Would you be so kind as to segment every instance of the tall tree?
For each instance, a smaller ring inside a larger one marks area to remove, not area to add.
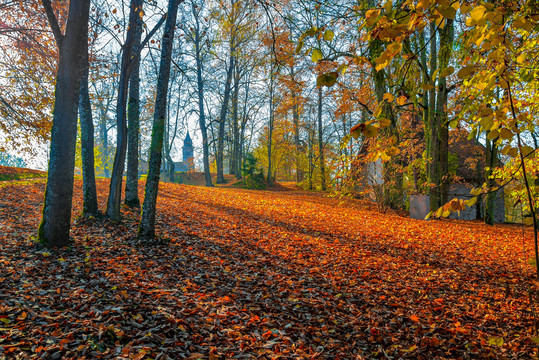
[[[155,225],[156,207],[159,183],[164,137],[165,119],[166,115],[168,86],[169,82],[174,35],[179,4],[181,0],[169,0],[168,9],[168,15],[166,19],[163,37],[161,44],[161,56],[157,87],[157,92],[156,97],[150,149],[149,168],[145,190],[145,194],[141,218],[138,233],[138,239],[143,242],[149,242],[155,239]]]
[[[195,23],[194,30],[195,57],[196,65],[197,91],[198,102],[199,124],[202,136],[203,162],[205,185],[209,187],[213,186],[211,177],[209,161],[209,144],[205,111],[204,83],[202,75],[204,66],[202,48],[202,38],[200,12],[202,11],[202,7],[197,6],[193,0],[191,3],[191,8]]]
[[[272,156],[272,149],[273,135],[274,125],[275,105],[274,101],[275,87],[275,73],[274,64],[272,60],[269,68],[270,76],[269,99],[269,109],[268,132],[268,141],[267,145],[268,159],[268,165],[267,182],[269,186],[273,186],[273,179]]]
[[[325,164],[324,151],[323,135],[322,112],[322,105],[323,95],[322,88],[320,85],[318,88],[318,139],[319,161],[321,181],[321,191],[327,191],[326,184]]]
[[[73,189],[76,138],[78,107],[81,77],[83,76],[84,60],[87,55],[88,24],[90,0],[70,0],[69,13],[64,35],[49,0],[41,0],[47,16],[59,50],[59,59],[56,78],[55,97],[51,135],[50,156],[42,219],[39,226],[38,239],[48,247],[62,247],[69,244],[69,236]]]
[[[127,124],[126,113],[128,89],[132,59],[134,54],[135,38],[137,31],[137,19],[142,15],[141,8],[142,0],[131,0],[130,5],[129,19],[126,39],[122,49],[120,76],[118,87],[118,95],[116,109],[116,114],[117,140],[113,166],[112,175],[110,183],[106,214],[112,221],[121,221],[121,216],[120,211],[122,183],[126,157],[127,147]]]
[[[140,116],[140,56],[134,56],[132,67],[129,77],[128,123],[128,138],[127,161],[125,196],[125,205],[137,208],[141,206],[138,194],[138,166],[139,144]],[[140,54],[141,39],[142,35],[143,23],[141,16],[136,16],[136,26],[134,39],[133,52],[136,54]],[[142,1],[137,1],[139,15],[142,10]]]
[[[81,80],[79,106],[81,133],[81,148],[83,175],[83,217],[94,217],[98,215],[98,210],[95,175],[94,140],[94,128],[91,104],[90,99],[88,82],[89,70],[89,61],[88,50],[84,50],[83,69],[83,75]]]
[[[229,103],[233,73],[236,58],[235,57],[236,46],[235,43],[235,34],[233,31],[229,43],[229,55],[228,66],[226,74],[224,93],[219,118],[219,126],[217,144],[217,155],[216,159],[217,171],[217,177],[216,182],[220,184],[225,183],[224,174],[224,151],[225,131],[226,121]],[[232,12],[235,13],[235,4],[233,1],[232,6]]]

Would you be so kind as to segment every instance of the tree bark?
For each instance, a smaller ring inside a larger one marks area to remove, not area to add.
[[[437,117],[436,123],[439,127],[439,151],[438,162],[439,170],[438,170],[440,182],[439,188],[440,200],[440,206],[448,202],[449,182],[449,156],[448,152],[449,136],[449,120],[447,108],[448,98],[448,94],[447,81],[445,76],[440,76],[438,87],[436,117]],[[452,52],[453,44],[453,21],[450,19],[446,19],[446,24],[442,30],[441,28],[440,39],[439,67],[442,72],[448,67]]]
[[[322,114],[322,88],[321,85],[318,89],[318,139],[319,161],[321,181],[321,190],[326,192],[325,165],[324,152],[323,137]]]
[[[297,97],[294,90],[291,95],[292,96],[293,106],[292,112],[293,112],[294,139],[295,151],[296,180],[297,185],[303,181],[304,175],[301,166],[300,158],[301,150],[300,146],[299,123],[299,105],[297,102]]]
[[[150,149],[149,170],[145,190],[145,194],[141,218],[138,233],[138,239],[143,242],[150,242],[155,239],[155,227],[156,205],[157,200],[161,165],[164,136],[165,118],[166,114],[168,86],[170,76],[171,60],[175,28],[178,10],[179,0],[169,0],[168,11],[168,15],[166,20],[162,42],[160,66],[158,78],[156,99],[155,104],[154,119]]]
[[[308,188],[309,190],[313,190],[313,183],[314,163],[314,151],[313,146],[314,148],[313,142],[314,144],[314,131],[312,130],[312,126],[309,126],[308,135],[308,158],[309,162],[308,175]]]
[[[428,155],[430,161],[429,165],[428,178],[430,185],[429,200],[430,198],[430,210],[434,211],[441,206],[440,195],[440,176],[438,164],[439,158],[439,125],[436,121],[440,119],[435,116],[436,104],[436,91],[433,80],[431,79],[433,88],[429,92],[429,105],[428,109],[429,127],[430,132],[429,135],[430,143],[428,147],[430,151]],[[430,44],[430,74],[429,79],[433,75],[437,67],[437,59],[436,30],[436,26],[434,22],[431,22],[430,27],[430,33],[431,37]]]
[[[239,87],[240,77],[236,65],[236,69],[234,77],[234,90],[232,98],[232,118],[233,136],[232,155],[230,165],[230,173],[233,175],[238,175],[239,151],[239,135],[238,112],[238,107]]]
[[[94,127],[88,86],[89,66],[88,52],[86,47],[84,61],[84,66],[83,75],[81,80],[79,102],[79,107],[81,131],[81,149],[83,173],[83,217],[96,217],[98,214],[98,208],[96,191],[95,174],[94,143]]]
[[[485,177],[488,189],[494,186],[494,182],[491,177],[492,173],[492,169],[496,166],[497,150],[496,139],[492,140],[493,141],[487,139],[486,144],[486,162],[485,166],[489,169],[485,169]],[[497,192],[490,191],[486,196],[485,205],[485,211],[484,222],[490,225],[494,225],[495,221],[495,204]]]
[[[139,208],[140,204],[138,193],[138,164],[139,142],[140,116],[140,57],[137,55],[133,62],[131,71],[129,77],[128,123],[128,138],[127,161],[125,196],[125,204],[130,207]],[[134,38],[133,53],[138,54],[140,51],[143,22],[141,17],[137,15],[135,34]],[[136,5],[139,12],[142,10],[142,1],[138,0]]]
[[[274,73],[273,64],[271,64],[270,71],[270,84],[269,95],[270,99],[269,108],[268,144],[267,143],[268,149],[267,147],[268,157],[268,165],[267,182],[269,186],[273,186],[272,167],[272,140],[274,124]]]
[[[197,90],[199,110],[199,125],[202,137],[203,157],[203,164],[204,170],[205,184],[208,188],[213,186],[211,177],[209,159],[209,144],[205,114],[204,101],[204,84],[202,76],[203,64],[200,45],[201,41],[199,14],[195,15],[196,11],[194,3],[192,3],[192,9],[195,20],[195,48],[197,80]]]
[[[113,221],[119,222],[121,218],[120,208],[121,204],[122,183],[127,150],[127,126],[126,113],[129,75],[130,65],[133,54],[133,50],[135,43],[136,26],[137,18],[141,16],[137,10],[140,5],[140,0],[131,0],[130,6],[129,25],[127,32],[126,41],[123,47],[121,62],[121,66],[116,113],[117,133],[117,141],[111,180],[110,183],[106,215]]]
[[[83,63],[87,50],[88,24],[90,0],[71,0],[65,35],[60,34],[57,20],[51,6],[50,0],[42,0],[55,35],[59,49],[59,60],[56,77],[55,98],[51,135],[50,156],[43,209],[43,216],[38,231],[38,240],[48,247],[61,247],[66,246],[70,243],[69,238],[73,189],[76,137],[78,107],[81,78],[83,74]]]
[[[227,70],[226,77],[224,94],[223,101],[220,113],[219,122],[219,126],[217,148],[217,157],[216,161],[217,169],[217,177],[216,181],[219,185],[225,183],[223,165],[224,167],[224,143],[226,119],[228,109],[228,105],[230,96],[232,75],[235,64],[234,45],[234,41],[232,38],[230,46],[229,66]]]

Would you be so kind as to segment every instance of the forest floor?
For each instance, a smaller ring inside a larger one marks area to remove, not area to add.
[[[33,242],[40,217],[45,181],[11,181],[0,189],[0,358],[89,359],[234,359],[521,359],[534,358],[537,353],[536,336],[537,290],[533,267],[527,263],[532,256],[532,232],[513,225],[487,226],[481,223],[449,220],[419,221],[393,213],[381,214],[370,204],[353,199],[329,197],[284,186],[272,191],[252,191],[230,188],[209,188],[171,184],[161,184],[157,220],[158,233],[171,243],[143,248],[135,240],[139,211],[123,209],[124,220],[118,225],[104,219],[81,220],[81,180],[76,181],[72,231],[73,246],[57,251],[44,250]],[[108,180],[98,180],[100,209],[105,208]]]

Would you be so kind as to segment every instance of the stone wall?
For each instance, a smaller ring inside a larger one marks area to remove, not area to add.
[[[449,200],[456,198],[466,200],[472,198],[470,191],[473,187],[468,184],[451,184],[449,191]],[[496,195],[494,217],[496,223],[505,223],[505,207],[503,194],[503,190],[499,190]],[[468,207],[464,210],[460,211],[460,215],[457,213],[451,213],[450,218],[465,220],[475,220],[477,217],[477,210],[478,202],[474,206]],[[484,204],[481,204],[481,216],[484,216]]]

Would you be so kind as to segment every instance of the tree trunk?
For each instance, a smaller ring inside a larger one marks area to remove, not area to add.
[[[238,112],[239,83],[240,79],[237,67],[236,68],[234,79],[234,90],[232,98],[232,114],[233,136],[233,145],[231,161],[230,166],[230,174],[237,175],[239,159],[239,135]]]
[[[126,181],[125,192],[125,204],[130,207],[136,208],[140,208],[140,202],[138,194],[138,164],[139,142],[140,116],[140,57],[137,55],[133,62],[131,71],[129,77],[128,123],[128,138],[127,161]],[[142,18],[138,16],[136,22],[136,26],[133,49],[134,54],[140,53],[141,40],[143,23]],[[136,5],[141,12],[142,8],[142,1],[138,0]]]
[[[103,176],[109,179],[110,175],[108,165],[108,157],[109,159],[108,150],[108,135],[107,122],[107,118],[106,113],[107,115],[108,105],[107,108],[102,108],[100,112],[99,128],[99,132],[100,136],[102,149],[101,148],[102,153],[101,160],[103,168]]]
[[[230,96],[232,75],[235,64],[234,45],[234,40],[231,40],[230,50],[229,65],[226,75],[225,88],[224,93],[223,102],[220,113],[219,122],[218,140],[217,147],[217,160],[216,158],[217,166],[217,177],[216,181],[219,185],[225,183],[224,174],[223,164],[224,160],[224,142],[225,132],[226,118],[228,109],[228,105]]]
[[[296,179],[296,183],[298,184],[302,182],[304,176],[303,172],[301,168],[300,156],[301,152],[300,144],[299,127],[299,106],[297,98],[295,91],[292,92],[293,110],[292,108],[293,114],[294,138],[295,152]]]
[[[309,162],[308,175],[308,188],[309,190],[313,190],[313,183],[314,163],[314,149],[313,151],[314,144],[313,146],[314,140],[314,132],[311,128],[311,126],[309,126],[308,139],[308,158]]]
[[[129,20],[129,26],[127,32],[126,41],[123,47],[121,62],[121,67],[119,83],[116,113],[117,133],[117,141],[109,192],[106,215],[113,221],[119,222],[121,218],[120,208],[121,204],[122,183],[126,157],[127,147],[127,129],[126,112],[130,64],[133,54],[133,48],[135,44],[136,25],[137,19],[140,15],[137,10],[140,5],[140,0],[131,0]]]
[[[428,175],[428,180],[431,186],[429,194],[430,202],[430,210],[434,211],[441,206],[440,195],[440,176],[438,163],[439,159],[439,127],[441,125],[436,122],[440,118],[435,116],[436,104],[436,91],[433,80],[431,80],[433,88],[429,92],[429,105],[428,109],[429,129],[430,130],[429,135],[430,143],[428,147],[430,151],[427,155],[428,155],[430,161]],[[436,34],[435,36],[436,26],[434,22],[431,22],[430,27],[430,33],[431,37],[430,44],[430,74],[429,79],[433,75],[437,67],[437,57]]]
[[[486,144],[486,162],[485,166],[489,169],[485,169],[485,177],[488,189],[494,186],[494,182],[491,177],[492,173],[492,169],[496,166],[497,150],[496,139],[491,141],[487,139]],[[495,221],[495,204],[496,196],[497,192],[488,191],[490,192],[486,196],[485,205],[485,209],[484,222],[490,225],[494,225]]]
[[[138,233],[138,240],[145,242],[149,242],[155,239],[155,227],[156,205],[157,200],[161,165],[164,136],[165,118],[166,114],[168,86],[170,74],[172,49],[173,49],[174,32],[176,23],[179,0],[169,0],[168,11],[168,15],[166,19],[162,42],[160,66],[158,78],[156,99],[150,149],[149,170],[145,190],[145,194],[141,218]]]
[[[83,74],[83,60],[86,56],[87,48],[89,8],[90,0],[71,0],[65,35],[62,35],[52,8],[50,0],[42,0],[59,48],[59,59],[56,78],[55,97],[51,135],[50,155],[43,209],[43,215],[38,232],[38,240],[48,247],[63,247],[69,244],[69,234],[71,219],[75,156],[76,136],[79,95],[81,78]]]
[[[81,149],[83,173],[83,217],[96,217],[98,214],[98,209],[95,178],[94,139],[94,127],[88,86],[89,66],[88,52],[85,50],[84,66],[83,75],[81,80],[79,102],[79,107],[81,131]]]
[[[319,161],[321,181],[321,190],[326,192],[325,165],[324,151],[323,138],[322,113],[322,88],[321,85],[318,89],[318,139]]]
[[[271,64],[270,71],[270,84],[269,95],[270,99],[269,110],[268,142],[267,146],[268,146],[267,150],[268,154],[268,163],[267,182],[269,186],[273,186],[272,169],[272,138],[274,126],[274,73],[273,64]]]
[[[436,116],[437,118],[436,123],[439,127],[439,150],[438,163],[439,169],[438,171],[440,183],[439,189],[440,199],[440,206],[448,202],[449,177],[448,156],[449,130],[449,124],[447,107],[448,97],[447,81],[445,76],[440,76],[438,88]],[[440,39],[439,67],[442,72],[448,67],[452,52],[453,44],[453,21],[450,19],[446,19],[446,24],[442,30],[441,28]]]
[[[197,72],[197,82],[199,113],[199,124],[202,136],[203,158],[203,163],[205,180],[205,184],[208,188],[213,186],[211,177],[209,159],[209,144],[206,124],[204,104],[204,85],[202,77],[203,64],[200,46],[201,39],[200,32],[200,25],[198,16],[195,16],[195,49]],[[193,2],[192,6],[193,14],[195,14],[196,10]]]

